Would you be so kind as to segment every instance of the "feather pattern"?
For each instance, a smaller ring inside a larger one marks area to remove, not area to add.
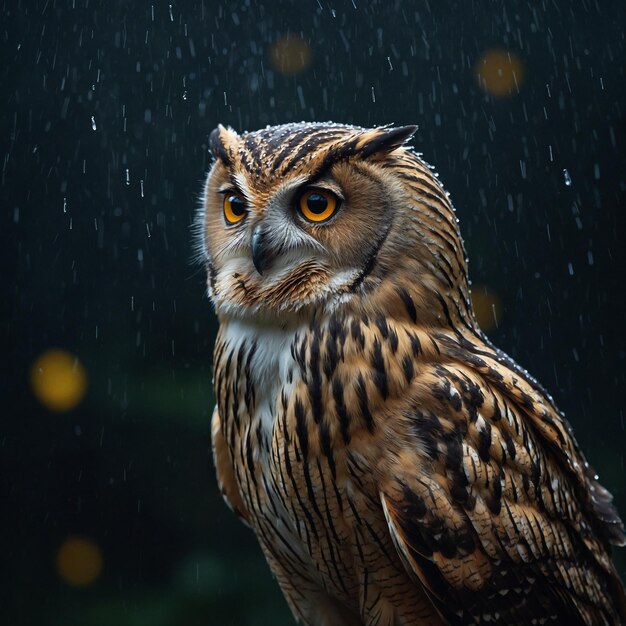
[[[300,124],[274,127],[240,135],[221,126],[210,136],[216,162],[207,181],[202,218],[209,291],[220,321],[214,356],[217,407],[213,418],[213,446],[219,484],[230,506],[251,526],[295,616],[303,624],[390,625],[507,623],[617,624],[626,620],[625,592],[610,559],[610,544],[625,545],[626,535],[608,492],[599,485],[574,439],[569,425],[550,397],[532,377],[486,339],[476,323],[471,305],[465,253],[450,199],[428,165],[404,145],[416,127],[364,129],[333,124]],[[327,224],[312,225],[298,219],[293,207],[302,187],[336,192],[343,205]],[[224,226],[219,188],[237,189],[246,181],[247,214],[239,231]],[[271,223],[272,268],[262,276],[255,270],[247,243],[255,226]],[[303,237],[293,244],[294,229],[302,229]],[[228,247],[232,237],[243,244]]]

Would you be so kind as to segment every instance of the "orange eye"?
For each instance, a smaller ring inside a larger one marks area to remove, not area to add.
[[[231,225],[239,222],[246,216],[246,204],[242,197],[234,193],[230,193],[224,196],[223,207],[224,216],[227,224]]]
[[[339,206],[340,202],[338,198],[332,193],[328,191],[320,189],[311,189],[304,192],[300,197],[298,201],[298,209],[300,213],[308,222],[319,223],[327,221],[335,212]]]

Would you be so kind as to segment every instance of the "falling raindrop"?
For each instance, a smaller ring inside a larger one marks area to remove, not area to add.
[[[67,213],[67,201],[66,197],[64,197],[63,202],[63,212],[66,213]]]
[[[182,96],[183,100],[186,100],[187,98],[187,91],[184,91]]]
[[[143,179],[141,180],[140,181],[140,186],[141,196],[143,199],[144,195],[144,183]]]
[[[172,9],[172,5],[170,3],[169,5],[169,11],[170,19],[172,22],[174,21]]]
[[[126,184],[127,186],[130,185],[130,181],[129,170],[127,167],[125,171],[126,175]]]
[[[97,129],[95,118],[94,116],[91,116],[91,126],[94,131]]]
[[[572,185],[572,180],[570,175],[567,169],[563,169],[563,177],[565,185],[568,186],[568,187]]]

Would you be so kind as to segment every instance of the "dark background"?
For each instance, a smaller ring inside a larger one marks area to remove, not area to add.
[[[224,506],[216,490],[210,452],[211,352],[217,324],[205,294],[203,270],[193,265],[191,226],[208,165],[207,136],[219,121],[241,130],[296,120],[331,120],[364,125],[418,123],[414,145],[436,167],[458,210],[476,292],[488,286],[499,319],[489,336],[544,383],[571,421],[582,448],[626,515],[624,396],[625,368],[626,103],[625,6],[622,1],[523,2],[368,1],[234,2],[107,2],[96,0],[11,1],[0,3],[0,158],[3,360],[0,447],[2,540],[0,613],[5,624],[135,625],[292,623],[252,535]],[[50,412],[33,396],[28,374],[35,359],[51,347],[66,350],[82,362],[89,382],[84,400],[70,412]],[[102,553],[102,573],[89,585],[73,587],[57,572],[57,550],[74,534],[89,540]],[[491,95],[476,80],[475,65],[492,48],[516,54],[524,67],[518,90],[502,97]],[[310,63],[290,76],[272,58],[272,46],[289,32],[310,46]],[[624,550],[615,555],[621,574],[626,573]]]

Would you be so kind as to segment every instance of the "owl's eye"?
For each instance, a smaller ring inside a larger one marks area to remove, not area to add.
[[[336,211],[339,206],[340,202],[336,195],[327,190],[319,189],[308,189],[300,196],[297,204],[297,208],[300,213],[308,222],[319,223],[327,221]]]
[[[245,216],[247,211],[244,199],[238,195],[233,193],[229,193],[224,196],[223,207],[224,216],[227,223],[231,225],[240,222]]]

